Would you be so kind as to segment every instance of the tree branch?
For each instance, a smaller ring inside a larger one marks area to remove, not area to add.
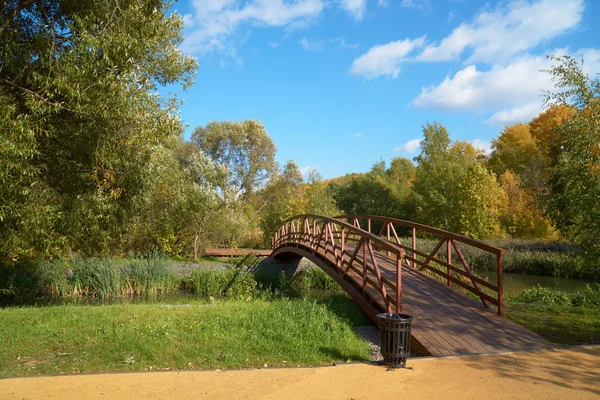
[[[4,23],[4,25],[0,27],[0,36],[1,36],[3,32],[7,29],[14,20],[19,13],[25,8],[33,4],[38,2],[40,0],[29,0],[17,6],[13,12],[13,16],[9,16],[8,20]]]

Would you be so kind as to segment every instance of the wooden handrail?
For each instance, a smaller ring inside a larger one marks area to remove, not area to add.
[[[367,286],[371,286],[381,295],[385,308],[390,313],[394,307],[397,313],[402,310],[401,300],[402,296],[401,276],[405,252],[401,247],[360,228],[335,218],[311,214],[302,214],[288,218],[281,223],[272,237],[273,252],[284,246],[301,246],[324,258],[330,257],[331,264],[335,264],[337,272],[337,279],[344,279],[351,269],[360,276],[360,289],[364,298],[370,300]],[[395,256],[396,274],[395,284],[382,275],[377,259],[378,251],[387,251],[388,258]],[[356,246],[347,246],[347,242],[356,243]],[[390,292],[396,292],[396,297],[392,296]],[[368,276],[369,273],[373,275],[374,279]]]
[[[359,220],[366,220],[370,233],[371,221],[378,221],[383,223],[379,235],[383,235],[384,229],[387,229],[387,240],[411,253],[404,258],[412,262],[414,269],[418,265],[421,270],[427,270],[445,279],[449,288],[454,283],[480,297],[484,306],[489,308],[488,301],[497,306],[498,314],[503,315],[503,270],[502,261],[504,250],[487,244],[472,238],[414,222],[381,216],[348,214],[335,217],[341,220],[348,220],[359,227]],[[496,259],[496,273],[497,281],[496,286],[474,275],[471,269],[456,242],[460,242],[466,245],[474,247],[494,255]],[[417,229],[437,236],[440,240],[430,255],[417,249],[417,238],[416,233]],[[401,244],[395,229],[394,224],[412,229],[412,248]],[[452,258],[453,248],[456,253],[464,270],[460,269],[453,265]],[[446,261],[441,260],[435,256],[445,243],[446,245]],[[481,290],[480,285],[484,286],[496,293],[497,298],[492,298]],[[453,276],[454,272],[470,280],[472,286],[460,281]],[[433,266],[432,262],[446,269],[445,272]],[[391,239],[390,230],[394,234],[395,244]],[[417,256],[423,257],[424,261],[419,260]]]
[[[366,215],[344,215],[337,217],[329,217],[312,214],[301,214],[286,219],[278,227],[272,238],[273,252],[284,246],[300,246],[325,260],[329,257],[330,265],[335,265],[337,272],[336,279],[343,279],[351,271],[358,275],[360,282],[356,282],[363,296],[368,300],[367,286],[371,286],[379,292],[388,311],[392,309],[391,299],[398,313],[401,309],[402,283],[402,267],[418,268],[422,271],[429,271],[445,281],[450,288],[453,284],[478,296],[485,307],[490,308],[489,304],[496,306],[499,314],[503,314],[502,260],[503,250],[468,237],[417,223],[387,217]],[[496,256],[497,285],[490,283],[473,274],[471,269],[456,242],[477,248]],[[432,251],[426,252],[417,248],[417,230],[438,236],[439,241]],[[377,257],[388,258],[396,267],[396,278],[394,283],[381,274]],[[406,246],[401,243],[394,225],[412,228],[412,247]],[[383,222],[380,232],[376,234],[370,233],[372,221]],[[367,220],[367,230],[361,228],[359,220]],[[444,247],[446,255],[441,258],[436,254]],[[495,296],[483,291],[482,286],[492,291]],[[395,291],[396,298],[388,294]],[[453,250],[457,256],[453,261]]]
[[[447,237],[472,246],[498,255],[504,253],[503,249],[489,245],[485,243],[469,237],[440,229],[425,225],[405,220],[398,219],[381,216],[354,214],[346,214],[334,217],[341,220],[348,219],[355,219],[376,220],[384,222],[390,222],[407,227],[414,228],[441,236]]]

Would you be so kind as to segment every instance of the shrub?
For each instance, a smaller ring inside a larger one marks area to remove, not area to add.
[[[528,289],[516,296],[510,297],[506,300],[513,302],[524,303],[530,303],[558,306],[566,306],[571,305],[571,300],[568,294],[563,292],[542,287],[538,286],[539,287]]]

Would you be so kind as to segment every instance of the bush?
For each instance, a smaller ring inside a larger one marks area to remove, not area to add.
[[[539,287],[528,289],[516,296],[510,297],[507,300],[511,302],[525,303],[532,304],[530,303],[558,306],[566,306],[571,305],[571,299],[567,293],[538,286]]]

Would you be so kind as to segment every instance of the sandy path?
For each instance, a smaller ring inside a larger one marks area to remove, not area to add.
[[[189,371],[80,375],[0,379],[0,399],[159,399],[393,399],[544,399],[600,399],[600,345],[582,348],[563,350],[548,350],[524,353],[457,358],[408,360],[409,369],[386,371],[385,367],[362,364],[352,364],[320,368],[292,368],[230,371]]]

